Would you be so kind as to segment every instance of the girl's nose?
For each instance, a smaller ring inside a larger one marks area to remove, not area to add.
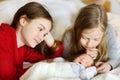
[[[38,36],[41,42],[42,41],[44,40],[44,35],[43,34],[39,34]]]
[[[87,46],[88,48],[92,47],[93,43],[92,45],[92,41],[89,41],[87,42]]]

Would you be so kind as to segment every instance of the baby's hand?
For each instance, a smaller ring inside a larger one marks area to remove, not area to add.
[[[95,60],[97,58],[98,54],[98,49],[94,48],[92,49],[87,49],[87,54],[88,54]]]
[[[44,37],[44,39],[45,41],[48,46],[51,47],[54,43],[54,39],[50,32]]]
[[[112,66],[108,63],[101,62],[97,62],[95,65],[97,68],[97,72],[100,73],[104,73],[109,72],[112,68]]]

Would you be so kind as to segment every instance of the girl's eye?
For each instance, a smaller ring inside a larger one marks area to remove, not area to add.
[[[44,29],[41,28],[38,30],[42,31]]]
[[[47,33],[43,35],[44,37],[49,33]]]
[[[43,31],[43,28],[42,27],[38,27],[38,31],[41,31],[39,32]]]

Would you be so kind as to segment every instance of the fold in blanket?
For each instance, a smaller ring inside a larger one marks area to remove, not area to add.
[[[61,62],[55,63],[56,62],[50,63],[43,62],[39,62],[35,64],[19,79],[22,80],[80,80],[78,76],[74,73],[69,63],[59,63]]]

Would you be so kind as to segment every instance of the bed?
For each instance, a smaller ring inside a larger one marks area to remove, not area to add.
[[[52,31],[53,37],[56,39],[61,40],[62,36],[66,29],[73,25],[75,19],[77,14],[78,14],[79,9],[84,6],[86,5],[80,0],[6,0],[1,2],[0,3],[0,23],[4,22],[10,24],[12,20],[14,14],[18,8],[27,3],[33,1],[39,2],[43,4],[50,13],[52,15],[54,22],[54,27]],[[119,24],[120,20],[120,15],[113,14],[111,13],[107,13],[108,17],[109,24],[113,25],[114,30],[115,29],[117,41],[119,45],[118,46],[120,49],[120,22]],[[118,66],[118,67],[110,72],[111,73],[116,75],[120,77],[120,66]],[[96,80],[98,79],[94,79],[92,80]]]

